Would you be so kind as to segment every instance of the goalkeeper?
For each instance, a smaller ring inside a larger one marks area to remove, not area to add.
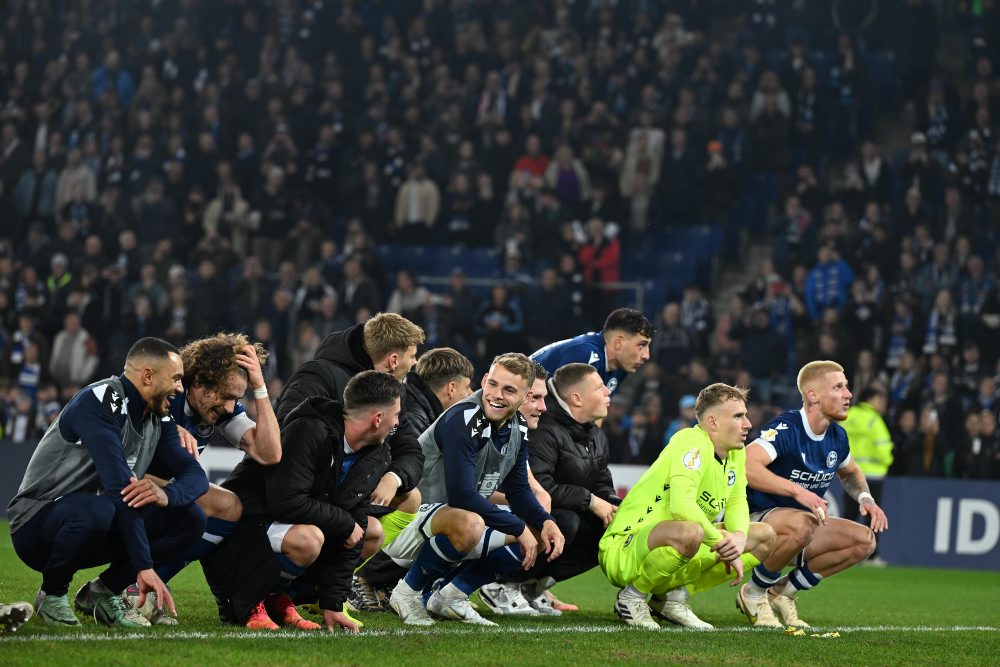
[[[675,433],[658,458],[626,496],[599,544],[599,562],[608,579],[621,589],[615,603],[615,613],[628,624],[651,629],[660,628],[653,616],[685,627],[709,630],[712,626],[698,618],[687,603],[688,585],[697,591],[714,587],[732,576],[732,587],[739,584],[745,570],[753,568],[772,551],[776,538],[773,529],[762,523],[750,523],[747,503],[744,441],[751,427],[746,411],[747,389],[716,383],[701,390],[695,408],[698,424]]]

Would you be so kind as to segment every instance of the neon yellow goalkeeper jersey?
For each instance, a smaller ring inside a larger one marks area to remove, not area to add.
[[[749,526],[749,511],[746,497],[745,448],[729,451],[727,458],[721,461],[715,455],[712,443],[707,433],[696,426],[681,430],[672,437],[657,459],[625,497],[607,531],[611,534],[636,532],[649,524],[670,520],[682,520],[698,523],[704,530],[704,544],[712,546],[723,536],[714,525],[723,513],[725,530],[747,533]]]

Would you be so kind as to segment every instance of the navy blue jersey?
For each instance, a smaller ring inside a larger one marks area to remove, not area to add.
[[[233,413],[224,415],[217,420],[215,424],[206,424],[187,402],[187,390],[183,393],[176,395],[170,404],[170,413],[178,425],[185,429],[194,436],[197,441],[199,454],[203,452],[207,445],[230,445],[239,449],[241,440],[246,431],[255,426],[255,422],[250,418],[242,404],[237,400]]]
[[[837,423],[832,423],[823,435],[812,433],[803,409],[785,412],[769,422],[762,431],[758,438],[747,446],[761,446],[768,454],[771,460],[768,469],[778,476],[791,481],[821,497],[826,493],[836,472],[850,461],[850,448],[846,431]],[[790,497],[765,493],[748,487],[747,496],[751,513],[777,507],[788,507],[798,509],[806,509]]]
[[[552,343],[534,352],[530,358],[540,364],[552,375],[560,368],[570,363],[584,363],[594,366],[611,393],[615,392],[621,381],[629,374],[623,370],[609,371],[604,336],[602,332],[591,332],[569,339]]]

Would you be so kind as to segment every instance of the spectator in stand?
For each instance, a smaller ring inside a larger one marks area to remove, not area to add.
[[[681,312],[679,304],[675,302],[668,303],[662,308],[656,330],[656,334],[653,338],[651,355],[666,373],[676,373],[688,360],[695,353],[696,343],[691,334],[681,323],[680,318]]]
[[[576,158],[570,145],[564,144],[557,148],[554,158],[545,170],[544,177],[545,186],[553,190],[561,205],[571,211],[576,211],[590,198],[591,188],[590,175],[580,160]]]
[[[669,224],[689,224],[698,222],[698,205],[701,195],[702,180],[700,159],[689,143],[688,133],[684,129],[674,128],[670,134],[670,145],[663,158],[661,185],[660,189],[663,202],[665,222]]]
[[[291,201],[285,185],[286,173],[280,166],[272,166],[267,172],[267,178],[264,186],[252,201],[253,210],[250,216],[250,226],[256,230],[252,244],[253,254],[259,258],[265,270],[270,271],[277,267],[284,257],[286,240],[291,224]]]
[[[396,199],[394,221],[394,236],[399,242],[413,244],[423,243],[434,238],[434,229],[440,210],[440,192],[438,186],[427,176],[423,165],[416,163],[410,166],[408,177],[399,190]]]
[[[489,298],[481,303],[473,316],[474,330],[479,339],[477,344],[478,356],[484,363],[507,351],[516,351],[524,348],[523,334],[525,324],[522,310],[517,300],[511,298],[508,288],[501,282],[491,288]]]
[[[431,305],[431,294],[425,287],[416,283],[416,277],[411,271],[402,270],[397,273],[396,287],[389,298],[385,311],[399,314],[419,326],[425,326],[426,314]]]
[[[343,272],[343,280],[340,287],[341,301],[352,320],[356,320],[360,311],[364,310],[372,314],[379,311],[381,304],[381,299],[378,288],[372,279],[363,271],[361,260],[358,256],[350,256],[344,261]]]
[[[55,335],[49,366],[49,374],[56,383],[62,387],[86,385],[93,376],[99,363],[97,343],[86,330],[82,328],[80,317],[77,313],[70,312],[65,315],[63,329]]]
[[[584,281],[588,284],[602,282],[616,282],[620,280],[621,245],[615,234],[610,233],[616,231],[616,226],[609,225],[599,218],[593,218],[586,222],[587,240],[579,250],[579,260],[584,276]],[[605,290],[605,294],[609,294],[610,290]]]
[[[660,176],[661,155],[655,153],[650,145],[648,134],[634,129],[630,136],[619,180],[619,188],[621,195],[630,201],[629,229],[634,232],[644,231],[649,223],[649,212],[652,197],[658,187]]]
[[[525,171],[535,178],[541,178],[545,175],[551,159],[542,152],[542,145],[540,137],[536,134],[529,134],[525,142],[525,152],[522,156],[518,158],[514,165],[513,170],[517,172]]]
[[[848,290],[854,279],[854,274],[851,268],[839,255],[834,244],[826,242],[817,253],[817,264],[808,274],[805,296],[805,303],[810,317],[814,322],[820,319],[823,309],[833,307],[839,312],[847,302]]]

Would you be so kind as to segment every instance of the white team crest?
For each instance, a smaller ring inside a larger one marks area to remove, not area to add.
[[[777,429],[769,429],[761,433],[760,437],[765,441],[773,443],[776,438],[777,434]]]
[[[828,455],[826,460],[826,464],[828,468],[834,468],[836,465],[838,460],[838,456],[836,451],[831,451]]]
[[[614,392],[618,384],[618,378],[612,378],[608,381],[607,385],[610,393]]]
[[[729,470],[727,476],[727,486],[731,487],[735,485],[736,481],[736,474],[734,470]]]
[[[682,463],[685,468],[692,470],[699,470],[702,464],[701,459],[701,452],[697,449],[693,449],[685,454],[682,459]]]

